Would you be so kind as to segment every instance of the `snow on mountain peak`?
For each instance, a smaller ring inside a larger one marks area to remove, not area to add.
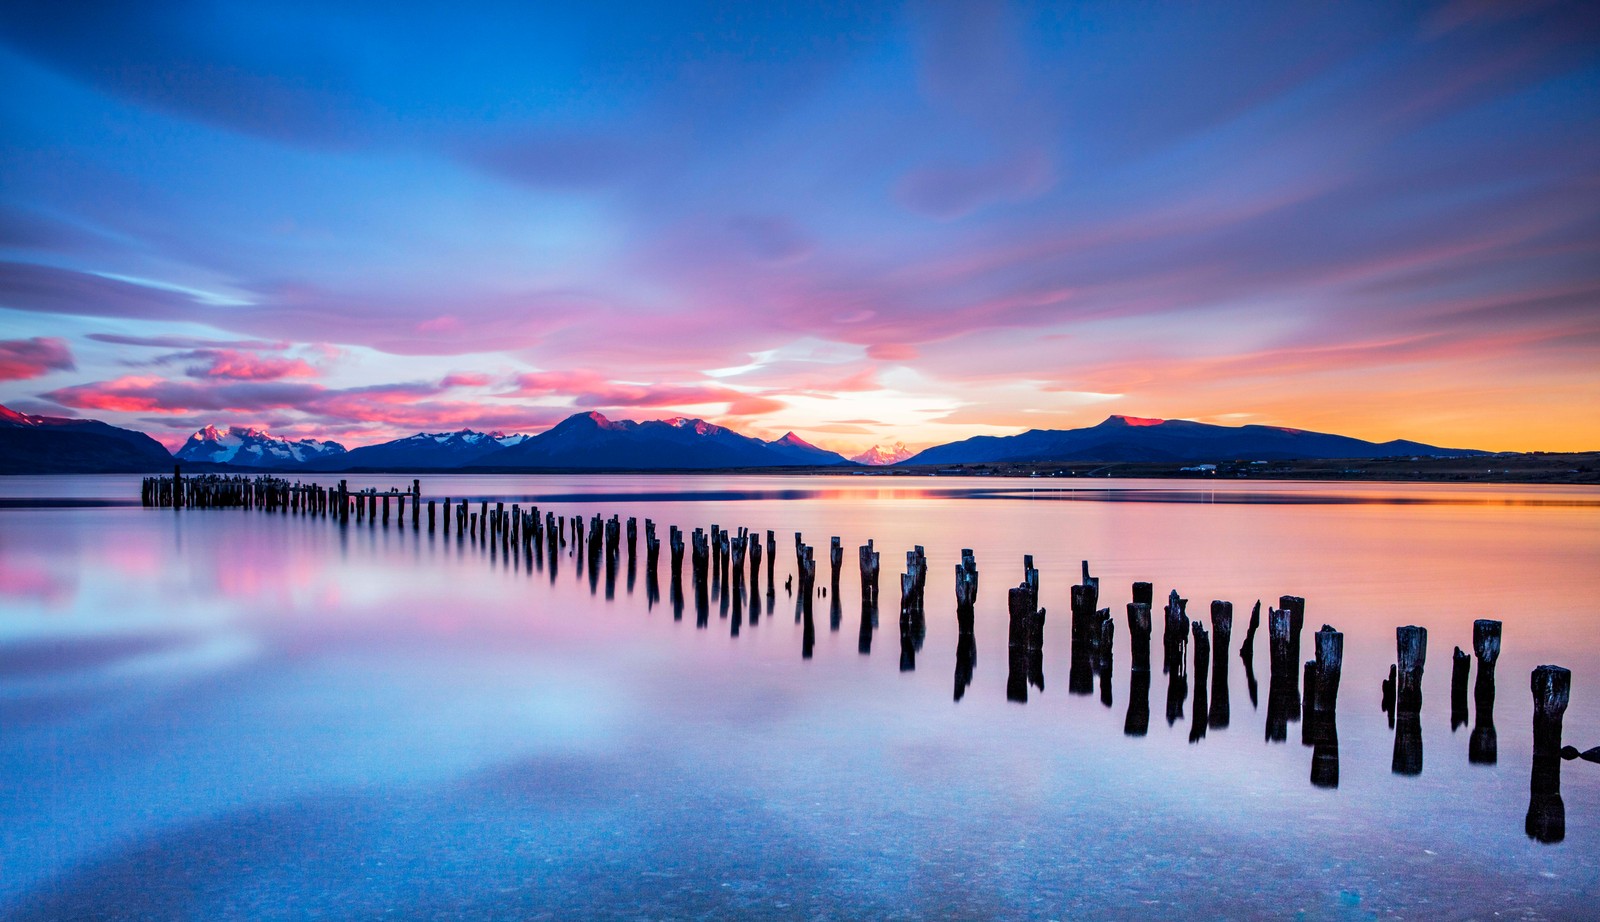
[[[305,439],[295,441],[271,435],[268,430],[251,427],[232,426],[219,430],[215,425],[207,425],[194,433],[174,456],[180,460],[235,464],[253,466],[271,466],[304,462],[312,458],[345,453],[345,447],[337,442]]]
[[[894,464],[912,457],[914,452],[907,448],[903,442],[896,442],[892,447],[886,448],[881,445],[874,445],[869,449],[851,458],[852,462],[873,466],[881,466]]]

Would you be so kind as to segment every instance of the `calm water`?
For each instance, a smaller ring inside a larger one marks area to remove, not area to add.
[[[1529,670],[1545,662],[1574,670],[1565,741],[1585,750],[1600,741],[1600,489],[1136,482],[900,478],[430,477],[428,495],[534,501],[555,512],[653,517],[665,546],[668,524],[777,530],[777,597],[736,621],[715,603],[699,629],[692,599],[676,620],[666,578],[652,607],[643,573],[592,574],[570,555],[534,563],[424,531],[234,511],[152,510],[93,502],[137,498],[137,478],[0,478],[0,916],[16,919],[470,917],[1076,918],[1585,916],[1600,894],[1600,764],[1563,762],[1564,842],[1544,845],[1526,835],[1531,757]],[[1325,621],[1345,632],[1337,789],[1313,787],[1299,723],[1268,743],[1266,625],[1256,641],[1257,703],[1237,652],[1253,601],[1305,595],[1307,636]],[[1212,598],[1235,602],[1227,727],[1196,726],[1196,688],[1172,690],[1160,669],[1160,600],[1175,587],[1202,619]],[[1503,619],[1495,765],[1468,764],[1470,725],[1451,730],[1450,655],[1480,616]],[[1420,775],[1394,774],[1395,740],[1378,691],[1395,653],[1394,627],[1411,622],[1429,628]],[[1087,557],[1118,622],[1113,680],[1088,695],[1069,694],[1069,590]],[[1007,701],[1006,589],[1020,581],[1025,553],[1040,567],[1046,620],[1042,683],[1023,704]],[[1127,736],[1131,693],[1125,609],[1132,580],[1153,581],[1158,599],[1148,733]],[[796,529],[818,550],[821,586],[831,534],[846,546],[840,596],[815,600],[815,650],[804,660],[795,600],[784,592]],[[927,631],[913,670],[903,672],[896,603],[904,550],[928,548]],[[952,570],[962,547],[974,548],[981,575],[972,684],[954,701],[957,642]],[[854,548],[870,536],[883,553],[883,610],[864,656]]]

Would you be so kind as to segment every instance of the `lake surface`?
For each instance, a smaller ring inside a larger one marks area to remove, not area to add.
[[[426,530],[248,511],[140,509],[137,477],[0,478],[0,918],[162,918],[821,918],[1528,917],[1585,917],[1600,901],[1600,764],[1562,762],[1562,841],[1530,838],[1531,669],[1556,662],[1574,673],[1564,741],[1585,750],[1600,743],[1600,488],[843,477],[423,477],[425,496],[531,502],[560,514],[639,516],[654,518],[663,544],[658,599],[642,567],[597,574],[567,549],[534,559]],[[1304,656],[1324,621],[1345,633],[1335,787],[1315,786],[1300,722],[1269,742],[1267,625],[1256,638],[1252,680],[1238,654],[1252,602],[1306,597]],[[715,595],[702,628],[692,597],[676,618],[666,575],[668,524],[777,532],[775,598],[725,614]],[[1213,598],[1236,606],[1225,683],[1188,686],[1161,672],[1161,602],[1175,588],[1203,621]],[[1493,764],[1469,763],[1469,739],[1488,714],[1452,729],[1451,652],[1483,617],[1503,620]],[[1397,774],[1396,736],[1379,695],[1403,624],[1429,629],[1418,773]],[[1111,680],[1072,694],[1069,592],[1087,558],[1117,623]],[[1047,614],[1039,685],[1009,701],[1006,590],[1022,580],[1022,555],[1034,555]],[[1147,730],[1140,736],[1125,610],[1133,580],[1152,581],[1157,601]],[[797,529],[817,550],[819,587],[828,585],[828,537],[846,547],[840,591],[814,600],[813,646],[786,590]],[[898,576],[913,545],[927,547],[926,632],[905,671],[898,622]],[[958,635],[953,568],[971,547],[981,573],[971,681],[956,701]],[[863,629],[855,548],[871,537],[882,554],[882,609]],[[409,484],[410,477],[348,477],[353,486]],[[1225,687],[1226,726],[1210,719]]]

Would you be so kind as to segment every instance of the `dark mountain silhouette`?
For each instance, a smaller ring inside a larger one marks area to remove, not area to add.
[[[501,432],[480,432],[468,429],[446,433],[423,433],[374,445],[359,447],[339,455],[313,459],[305,464],[305,470],[398,469],[449,469],[461,467],[486,455],[520,443],[530,437],[522,434],[507,435]]]
[[[112,426],[102,421],[28,415],[0,406],[0,473],[118,473],[169,471],[174,460],[166,448],[144,433]]]
[[[837,464],[847,460],[837,453],[812,445],[791,431],[778,439],[763,443],[779,455],[791,459],[794,464],[806,466]]]
[[[1032,430],[1013,436],[996,437],[982,436],[929,448],[900,463],[906,465],[937,465],[1071,461],[1199,463],[1238,460],[1266,460],[1372,458],[1404,456],[1439,457],[1484,454],[1473,450],[1442,448],[1405,440],[1375,443],[1344,436],[1261,425],[1230,427],[1188,421],[1112,416],[1096,426],[1069,430]]]
[[[598,413],[582,413],[569,417],[547,431],[517,444],[485,455],[467,466],[477,468],[632,470],[747,468],[845,464],[843,456],[814,447],[792,435],[768,443],[698,419],[678,418],[660,421],[613,421]]]

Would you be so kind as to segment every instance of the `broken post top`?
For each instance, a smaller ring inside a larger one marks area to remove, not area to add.
[[[1397,662],[1402,673],[1409,673],[1421,670],[1425,664],[1426,654],[1427,632],[1426,628],[1413,625],[1408,625],[1396,628],[1397,646]]]
[[[1533,670],[1531,678],[1531,688],[1534,700],[1536,717],[1553,717],[1560,716],[1568,706],[1570,696],[1571,674],[1569,669],[1555,665],[1540,665]]]
[[[1473,647],[1475,655],[1486,665],[1494,665],[1500,653],[1502,625],[1499,620],[1479,619],[1474,621],[1473,632]]]

